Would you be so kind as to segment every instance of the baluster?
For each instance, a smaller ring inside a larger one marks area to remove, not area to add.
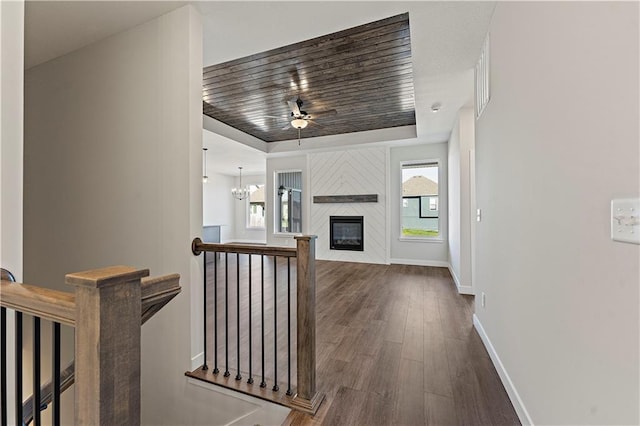
[[[249,377],[246,383],[253,384],[254,381],[252,375],[252,256],[250,253],[248,256],[248,269],[249,273],[248,282],[248,312],[249,344],[248,352],[249,354]]]
[[[260,386],[262,388],[266,387],[265,376],[265,334],[264,311],[265,302],[264,285],[264,255],[261,255],[261,333],[262,331],[261,340],[261,357],[262,379]]]
[[[240,373],[240,333],[241,329],[240,324],[240,253],[236,253],[236,291],[236,298],[237,302],[236,305],[236,309],[237,317],[236,315],[237,347],[237,373],[235,379],[239,380],[243,379]]]
[[[0,393],[1,393],[0,397],[1,401],[0,405],[1,413],[1,425],[6,426],[8,422],[7,413],[8,406],[7,397],[7,327],[6,323],[7,317],[6,312],[6,308],[2,307],[0,310],[0,320],[1,324],[0,335],[1,355],[0,366]]]
[[[218,338],[217,334],[218,328],[218,312],[217,308],[218,304],[217,295],[217,284],[218,270],[217,266],[218,260],[218,252],[213,252],[214,263],[214,325],[214,368],[213,373],[215,374],[219,373],[218,364]]]
[[[40,409],[41,403],[41,340],[41,319],[38,317],[33,317],[33,375],[33,397],[32,412],[34,425],[41,426],[41,413]]]
[[[274,340],[274,385],[272,389],[274,391],[278,391],[279,389],[277,377],[278,354],[277,353],[277,258],[278,257],[274,256],[273,287],[274,285]]]
[[[204,356],[202,370],[208,370],[207,359],[207,253],[208,252],[204,251],[204,256],[203,285],[203,337],[204,343],[203,358]]]
[[[23,371],[23,367],[22,348],[23,344],[22,340],[23,316],[22,312],[15,312],[15,362],[16,366],[15,371],[15,400],[16,410],[15,414],[16,420],[16,425],[23,425],[23,383],[22,379]]]
[[[60,426],[60,415],[61,409],[60,405],[61,385],[60,371],[61,367],[61,331],[60,323],[54,322],[53,325],[53,343],[52,372],[53,376],[52,419],[53,426]]]
[[[224,377],[229,377],[230,375],[229,369],[228,348],[228,333],[229,335],[228,328],[228,253],[225,253],[225,368]]]
[[[287,388],[286,395],[290,396],[292,395],[291,384],[291,276],[290,257],[287,257],[287,356],[288,378],[288,384]]]

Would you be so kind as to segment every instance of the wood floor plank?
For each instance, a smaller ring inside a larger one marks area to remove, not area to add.
[[[393,309],[389,317],[386,321],[386,325],[384,335],[384,340],[397,343],[403,343],[408,312],[408,305],[407,301],[397,300],[393,302]]]
[[[424,329],[424,356],[423,360],[424,370],[424,391],[431,393],[449,397],[453,396],[448,358],[443,335],[442,330],[439,323],[431,323]]]
[[[376,369],[375,373],[368,379],[368,391],[374,393],[390,398],[394,398],[397,393],[397,378],[400,364],[402,345],[397,343],[385,341],[378,356],[375,361]]]
[[[454,402],[453,403],[453,398],[430,393],[425,393],[424,395],[425,403],[424,401],[425,411],[425,424],[428,425],[441,426],[456,425],[457,421]]]
[[[452,386],[453,399],[459,424],[478,425],[476,424],[488,425],[492,424],[492,419],[487,406],[482,395],[483,391],[478,381],[464,340],[449,338],[445,338],[445,345],[449,362],[449,368]]]
[[[423,388],[424,382],[424,371],[422,362],[406,359],[401,359],[400,363],[397,386],[398,386],[398,397],[394,401],[393,424],[404,425],[421,425],[425,424],[425,400]]]
[[[364,407],[367,396],[366,392],[356,390],[345,387],[340,387],[332,402],[331,409],[327,414],[323,423],[329,425],[355,425],[360,424],[361,418],[359,409],[354,409],[354,407]]]

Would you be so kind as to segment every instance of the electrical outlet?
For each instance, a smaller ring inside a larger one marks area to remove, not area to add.
[[[481,297],[481,305],[483,308],[486,307],[486,296],[484,292],[482,292]]]
[[[477,209],[476,216],[476,220],[477,222],[481,222],[482,216],[482,214],[481,209]]]

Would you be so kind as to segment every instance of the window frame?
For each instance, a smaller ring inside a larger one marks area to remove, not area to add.
[[[266,230],[266,205],[267,207],[266,198],[266,183],[256,183],[254,184],[248,184],[249,187],[254,186],[258,187],[262,186],[265,191],[265,200],[263,208],[264,225],[262,227],[256,226],[250,226],[251,209],[251,205],[250,196],[245,199],[245,228],[248,230]]]
[[[444,242],[440,199],[442,190],[441,180],[442,174],[441,160],[437,158],[413,160],[406,160],[400,161],[399,176],[399,186],[400,200],[398,201],[399,211],[399,241],[426,242]],[[403,190],[403,170],[408,166],[424,165],[426,166],[437,167],[438,182],[438,200],[437,202],[438,236],[412,236],[403,234],[404,216],[403,207],[404,209],[404,199],[413,198],[418,198],[418,218],[435,218],[432,216],[422,216],[422,200],[423,196],[410,196],[404,197]]]
[[[304,198],[302,193],[304,189],[287,188],[291,190],[300,192],[300,224],[301,232],[281,231],[281,198],[278,194],[279,188],[278,181],[279,183],[279,174],[288,173],[300,173],[301,185],[304,185],[304,177],[302,169],[287,169],[285,170],[274,170],[273,175],[273,235],[276,237],[290,237],[296,235],[300,235],[304,226],[303,222],[304,216],[302,211]]]

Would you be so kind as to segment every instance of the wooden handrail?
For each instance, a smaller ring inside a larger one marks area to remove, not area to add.
[[[74,294],[40,287],[31,285],[15,283],[3,280],[0,283],[0,305],[4,307],[52,321],[72,326],[75,326],[75,298]]]
[[[0,284],[0,306],[70,326],[75,327],[75,294],[31,285],[2,280]],[[182,290],[179,284],[179,274],[170,274],[165,276],[143,278],[141,284],[141,298],[142,310],[141,323],[143,324],[157,312]]]
[[[217,243],[210,243],[202,242],[201,238],[196,237],[192,243],[192,253],[197,256],[203,252],[217,252],[234,253],[260,255],[286,257],[296,257],[297,253],[297,249],[293,247],[270,246],[243,244]]]

